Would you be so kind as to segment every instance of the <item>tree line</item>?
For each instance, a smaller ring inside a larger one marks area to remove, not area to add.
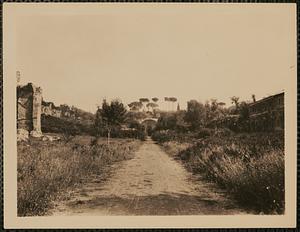
[[[234,107],[228,108],[225,107],[225,103],[217,101],[217,99],[211,99],[210,101],[206,101],[204,104],[196,100],[191,100],[187,102],[187,110],[179,110],[170,112],[166,111],[165,112],[161,111],[154,131],[167,130],[174,130],[180,132],[196,131],[200,129],[211,127],[211,122],[221,119],[231,114],[239,116],[239,120],[242,122],[248,119],[249,115],[247,104],[244,102],[239,102],[239,98],[235,96],[231,98]],[[106,136],[109,144],[110,137],[121,137],[126,136],[144,139],[146,135],[145,128],[139,121],[147,116],[145,113],[139,111],[145,107],[151,107],[155,108],[159,99],[157,98],[151,98],[152,102],[147,98],[140,98],[139,100],[128,104],[130,111],[127,110],[125,105],[119,100],[113,100],[110,102],[103,100],[101,107],[98,107],[95,118],[94,129],[94,134],[97,136]],[[172,97],[167,100],[171,102],[176,102],[178,98]]]
[[[148,98],[141,98],[137,101],[134,101],[129,104],[128,105],[131,111],[144,111],[151,112],[152,109],[152,112],[157,111],[159,108],[159,103],[158,105],[159,98],[155,97],[154,97],[150,99]],[[177,98],[175,97],[164,97],[164,100],[167,104],[168,102],[168,110],[175,110],[174,105],[177,101]]]

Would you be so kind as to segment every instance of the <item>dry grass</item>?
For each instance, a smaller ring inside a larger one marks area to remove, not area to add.
[[[207,179],[217,183],[224,188],[234,196],[242,206],[254,210],[258,213],[273,214],[282,214],[284,211],[284,159],[283,138],[265,134],[263,135],[241,136],[235,136],[219,138],[213,137],[201,140],[193,144],[182,144],[174,141],[161,144],[167,152],[182,159],[188,168],[197,173],[201,173],[205,175]]]
[[[43,215],[49,207],[52,199],[54,199],[62,192],[75,185],[80,183],[83,178],[90,174],[100,174],[104,167],[114,162],[131,158],[141,142],[137,140],[127,139],[112,139],[109,147],[104,139],[99,139],[96,144],[92,146],[91,137],[82,136],[84,137],[76,137],[68,143],[64,141],[58,142],[45,142],[38,140],[32,140],[28,143],[18,143],[18,150],[18,216],[24,216]]]
[[[183,143],[175,141],[170,141],[162,143],[162,144],[164,148],[167,152],[169,154],[173,156],[177,156],[182,152],[192,146],[192,143]]]

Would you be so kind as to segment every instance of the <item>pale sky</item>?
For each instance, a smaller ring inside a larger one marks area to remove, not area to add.
[[[104,98],[110,99],[119,98],[126,104],[144,97],[158,97],[162,103],[164,96],[174,96],[178,98],[181,108],[185,108],[186,100],[195,99],[204,102],[212,97],[224,102],[230,107],[230,96],[239,96],[241,100],[250,100],[253,93],[257,99],[279,92],[284,89],[292,68],[296,67],[293,46],[295,27],[290,7],[270,7],[266,4],[255,7],[250,5],[241,7],[236,5],[226,6],[221,4],[212,6],[198,4],[180,5],[149,4],[138,7],[130,7],[130,4],[114,7],[99,4],[88,13],[87,7],[83,8],[76,6],[71,13],[65,14],[56,7],[52,10],[36,12],[19,18],[16,22],[17,28],[17,66],[21,74],[21,83],[31,82],[42,87],[44,99],[53,102],[57,105],[64,103],[75,106],[93,113]]]

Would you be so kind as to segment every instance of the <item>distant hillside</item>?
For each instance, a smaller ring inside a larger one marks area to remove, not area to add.
[[[75,118],[79,121],[83,123],[92,124],[94,123],[95,118],[95,114],[88,112],[85,111],[80,109],[73,106],[72,109],[73,110],[75,114]]]
[[[60,118],[49,115],[42,114],[41,119],[41,126],[42,132],[47,133],[61,133],[74,135],[79,134],[92,134],[93,132],[93,124],[92,124],[88,121],[82,120],[82,121],[66,119],[67,118]]]
[[[42,101],[42,115],[50,116],[67,120],[72,121],[81,122],[79,123],[90,125],[94,123],[95,115],[89,112],[87,112],[78,108],[74,106],[68,106],[67,104],[63,104],[59,106],[55,106],[53,102],[50,102]]]

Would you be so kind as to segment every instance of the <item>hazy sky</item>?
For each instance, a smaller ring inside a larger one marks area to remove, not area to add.
[[[174,96],[179,99],[180,105],[184,109],[187,100],[192,99],[203,101],[214,98],[224,102],[229,106],[231,96],[238,96],[243,100],[251,100],[251,94],[255,94],[257,99],[283,90],[291,69],[295,66],[291,43],[293,39],[292,34],[295,30],[288,7],[268,7],[267,5],[256,7],[249,5],[245,7],[216,5],[210,7],[198,4],[182,5],[167,5],[160,4],[137,7],[124,6],[112,7],[104,7],[99,4],[90,14],[78,6],[72,13],[64,14],[54,9],[21,17],[17,21],[17,65],[21,75],[21,83],[31,82],[42,87],[44,99],[59,104],[66,103],[93,112],[104,97],[108,99],[119,98],[126,104],[143,97],[158,97],[161,101],[166,96]]]

